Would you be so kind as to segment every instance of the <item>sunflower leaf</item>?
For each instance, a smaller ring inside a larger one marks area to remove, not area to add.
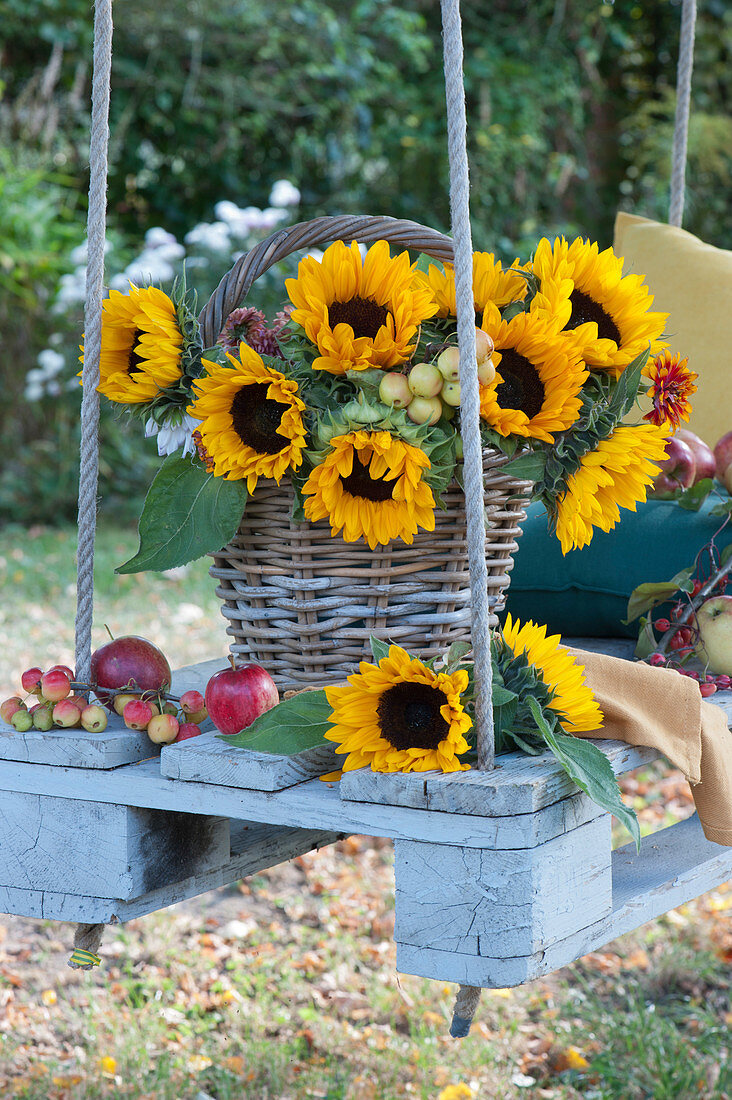
[[[248,727],[234,736],[226,735],[218,738],[230,745],[254,751],[288,756],[316,747],[325,740],[325,734],[332,724],[332,708],[328,702],[324,688],[316,691],[305,691],[281,702],[277,706],[261,715]]]
[[[595,745],[584,739],[554,732],[547,727],[545,734],[548,747],[569,776],[594,802],[617,817],[630,833],[639,852],[641,839],[638,820],[634,810],[623,802],[617,780],[608,759]]]
[[[507,474],[513,477],[538,482],[543,478],[547,461],[547,456],[544,452],[534,451],[521,455],[502,467],[501,474]]]
[[[214,476],[198,463],[190,458],[174,455],[165,459],[148,492],[139,522],[139,548],[134,556],[114,571],[119,574],[129,574],[148,570],[161,571],[182,565],[224,546],[236,533],[248,496],[245,483]]]
[[[378,663],[383,659],[388,656],[390,647],[389,643],[383,641],[372,634],[370,637],[370,646],[374,660]]]
[[[609,403],[609,409],[619,420],[631,410],[635,402],[643,370],[649,358],[650,348],[647,348],[624,369],[618,380]]]

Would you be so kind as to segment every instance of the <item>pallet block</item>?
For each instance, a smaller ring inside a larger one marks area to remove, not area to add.
[[[0,721],[0,759],[49,765],[63,765],[82,768],[108,769],[140,761],[158,755],[159,747],[153,744],[145,732],[128,730],[119,715],[111,714],[106,729],[99,733],[92,733],[79,729],[53,729],[46,732],[34,730],[20,733],[10,726]]]
[[[183,742],[164,747],[161,754],[161,774],[169,778],[187,781],[203,781],[228,787],[267,791],[281,790],[339,769],[340,763],[333,744],[329,743],[291,755],[257,752],[232,746],[214,731]]]

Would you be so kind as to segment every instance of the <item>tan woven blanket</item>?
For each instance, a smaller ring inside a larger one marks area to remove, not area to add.
[[[673,671],[582,650],[571,650],[586,670],[586,678],[605,716],[604,728],[581,736],[614,739],[637,745],[654,747],[683,772],[691,784],[696,807],[706,838],[719,844],[732,846],[732,736],[724,710],[702,699],[696,682]]]

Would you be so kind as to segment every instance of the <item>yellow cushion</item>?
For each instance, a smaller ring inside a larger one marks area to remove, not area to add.
[[[693,409],[689,427],[712,447],[732,426],[732,253],[707,244],[682,229],[621,212],[616,216],[614,248],[616,255],[624,257],[624,272],[645,275],[647,284],[654,295],[653,309],[670,313],[667,329],[670,349],[688,357],[690,368],[699,375],[697,392],[692,399]]]

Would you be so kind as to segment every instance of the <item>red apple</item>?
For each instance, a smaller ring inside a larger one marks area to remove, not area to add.
[[[677,488],[688,488],[694,483],[695,471],[695,462],[694,455],[688,444],[672,436],[667,442],[666,449],[666,458],[659,464],[661,472],[654,480],[653,490],[650,495],[658,499],[668,498]]]
[[[714,450],[717,477],[726,484],[725,475],[732,464],[732,431],[725,434],[716,444]]]
[[[144,638],[135,636],[124,636],[115,639],[95,651],[91,659],[91,682],[101,688],[120,689],[126,687],[146,692],[168,691],[171,681],[171,670],[167,659],[159,648]],[[100,701],[108,706],[113,698],[108,692],[96,691]]]
[[[694,480],[694,484],[704,479],[715,477],[716,465],[714,452],[699,436],[687,429],[681,428],[674,433],[674,439],[680,440],[688,445],[694,455],[696,469]]]
[[[208,682],[205,694],[205,704],[210,718],[221,733],[229,735],[237,734],[248,726],[259,716],[277,705],[279,698],[277,687],[268,672],[258,664],[245,664],[238,668],[233,667],[219,671]]]

